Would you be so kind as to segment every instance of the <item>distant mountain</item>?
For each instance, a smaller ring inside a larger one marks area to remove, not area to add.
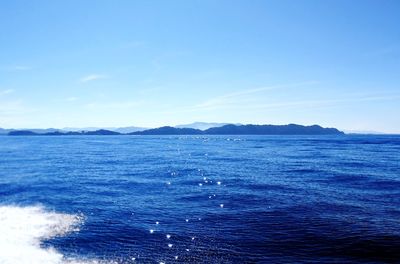
[[[25,136],[40,135],[40,134],[27,130],[13,130],[8,133],[8,135],[13,136]]]
[[[107,130],[109,130],[121,133],[126,134],[134,132],[147,130],[150,128],[139,127],[131,126],[129,127],[122,127],[110,129]]]
[[[152,129],[130,133],[128,134],[133,135],[194,135],[203,134],[203,131],[198,129],[186,128],[178,128],[167,126],[166,126],[158,128]]]
[[[234,125],[227,125],[222,127],[212,128],[205,130],[205,134],[226,135],[232,134],[233,135],[290,135],[323,135],[340,134],[344,134],[343,132],[338,130],[335,128],[324,128],[320,126],[316,125],[309,126],[305,126],[294,124],[290,124],[288,125],[242,125],[238,126]]]
[[[24,128],[22,129],[18,129],[18,131],[30,131],[36,133],[46,133],[60,131],[59,129],[50,128],[48,129],[30,129]],[[12,131],[17,131],[17,129],[4,129],[0,128],[0,134],[7,134]]]
[[[83,135],[83,133],[82,132],[66,131],[54,131],[56,132],[41,133],[37,133],[34,135],[38,135],[41,136],[39,135],[51,136],[55,136],[72,135]]]
[[[102,129],[100,129],[100,130],[84,132],[82,132],[82,134],[87,135],[120,135],[122,134],[114,131],[113,131]]]
[[[335,128],[324,128],[318,125],[304,126],[295,124],[283,125],[237,125],[230,124],[219,127],[214,127],[204,130],[189,128],[179,128],[167,126],[158,128],[132,132],[128,133],[124,133],[103,129],[92,131],[66,131],[54,129],[24,130],[13,130],[8,132],[8,135],[12,136],[33,135],[46,135],[50,136],[67,135],[122,135],[126,134],[131,135],[334,135],[345,134],[342,132]]]
[[[60,132],[63,130],[53,128],[41,129],[29,129],[26,128],[22,129],[19,130],[28,130],[33,132],[42,134],[47,133]]]
[[[136,135],[202,135],[200,134],[209,135],[327,135],[344,134],[343,132],[338,130],[335,128],[324,128],[320,126],[316,125],[310,126],[305,126],[293,124],[285,125],[233,125],[232,124],[219,127],[214,127],[203,131],[198,129],[184,128],[176,128],[168,126],[154,129],[147,130],[131,133],[129,134]]]
[[[5,135],[9,133],[11,131],[13,131],[13,129],[6,129],[0,128],[0,135]]]
[[[75,127],[65,127],[61,129],[62,131],[71,132],[75,132],[90,131],[94,131],[102,129],[105,129],[110,130],[107,128],[91,127],[85,127],[81,128]]]
[[[10,131],[7,135],[14,136],[55,136],[76,135],[120,135],[122,134],[114,131],[113,131],[101,129],[102,130],[90,131],[84,131],[80,132],[72,131],[64,131],[66,132],[60,131],[56,131],[44,133],[38,133],[33,131],[27,130],[18,130]]]
[[[175,126],[175,128],[190,128],[202,130],[206,130],[210,128],[216,127],[220,127],[231,124],[232,123],[217,123],[199,122],[193,122],[195,123],[179,125]],[[237,125],[242,125],[240,124],[234,124]]]
[[[82,127],[84,128],[66,127],[61,130],[63,131],[79,132],[84,131],[89,131],[106,130],[112,131],[125,134],[133,132],[146,130],[149,128],[138,127],[132,126],[128,126],[130,127],[107,127],[103,128],[95,127]]]

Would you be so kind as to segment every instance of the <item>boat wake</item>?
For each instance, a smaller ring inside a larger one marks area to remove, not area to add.
[[[40,243],[44,240],[59,236],[63,236],[69,233],[79,231],[79,227],[83,222],[83,217],[80,215],[74,215],[59,213],[48,211],[44,208],[40,206],[29,206],[25,207],[13,206],[0,206],[0,264],[7,264],[68,264],[101,263],[93,259],[88,261],[84,260],[69,259],[52,247],[43,248]]]

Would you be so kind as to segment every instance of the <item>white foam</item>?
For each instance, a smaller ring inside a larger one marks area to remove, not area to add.
[[[59,252],[53,248],[45,248],[41,247],[41,241],[58,236],[62,236],[68,233],[79,231],[79,226],[83,220],[82,216],[58,213],[47,211],[42,206],[30,206],[26,207],[10,206],[0,206],[0,264],[67,264],[100,263],[96,260],[88,261],[84,261],[66,258]]]

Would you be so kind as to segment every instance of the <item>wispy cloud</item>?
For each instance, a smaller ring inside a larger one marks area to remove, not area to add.
[[[10,66],[0,66],[0,70],[3,71],[11,72],[18,71],[24,71],[31,70],[32,68],[32,67],[24,65],[12,65]]]
[[[280,85],[243,90],[238,91],[212,98],[197,105],[172,109],[165,109],[163,113],[173,114],[185,112],[197,112],[213,110],[228,109],[233,109],[242,111],[247,110],[254,110],[267,109],[271,110],[286,109],[307,109],[333,107],[339,107],[348,104],[353,104],[367,102],[395,101],[400,99],[400,93],[385,93],[377,94],[365,93],[349,94],[342,98],[325,98],[305,100],[290,101],[260,102],[257,97],[246,97],[245,95],[255,94],[259,92],[277,89],[294,87],[318,83],[314,81],[309,82],[297,83],[286,85]]]
[[[72,97],[69,97],[65,98],[65,101],[72,102],[77,101],[79,98],[71,96]]]
[[[84,76],[78,80],[82,83],[84,83],[97,80],[102,79],[108,78],[108,76],[107,75],[97,74],[92,74]]]
[[[12,68],[13,69],[17,71],[21,71],[30,70],[31,68],[32,67],[21,65],[17,65]]]
[[[251,95],[257,95],[257,93],[261,93],[267,91],[292,88],[311,85],[318,84],[318,81],[304,81],[306,82],[301,82],[278,85],[268,86],[239,90],[219,96],[208,99],[198,104],[192,106],[182,107],[173,108],[172,106],[168,106],[162,112],[170,114],[175,114],[185,112],[195,112],[221,109],[232,108],[236,108],[240,109],[254,106],[259,100],[260,96],[248,96]]]
[[[15,91],[12,89],[7,89],[5,90],[0,90],[0,96],[1,96],[13,93]]]
[[[23,114],[34,111],[35,109],[27,107],[23,102],[23,101],[19,99],[17,100],[9,100],[5,101],[5,100],[0,101],[0,116],[4,117],[8,116],[12,116],[16,115]]]
[[[392,94],[370,95],[367,94],[363,95],[359,95],[354,97],[346,98],[327,99],[313,100],[307,100],[278,103],[253,104],[249,105],[243,105],[242,108],[251,109],[283,109],[299,107],[308,108],[315,108],[335,106],[339,106],[345,104],[350,104],[361,102],[385,101],[398,100],[400,99],[400,94]],[[239,108],[242,106],[238,106]]]
[[[12,101],[2,101],[0,105],[0,114],[2,115],[19,112],[23,109],[22,102],[19,100],[14,100]]]
[[[34,116],[37,116],[38,109],[36,109],[26,105],[23,100],[19,99],[11,100],[0,99],[0,127],[10,127],[8,128],[17,127],[21,127],[28,126],[30,121],[31,123]]]
[[[143,102],[139,101],[120,101],[116,102],[94,102],[84,105],[84,107],[90,110],[126,110],[135,108],[143,104]]]
[[[291,88],[297,87],[317,84],[317,81],[308,81],[306,82],[302,82],[280,85],[268,86],[256,88],[248,89],[241,90],[230,93],[225,94],[217,97],[211,98],[205,101],[194,106],[195,109],[214,109],[228,106],[233,104],[237,104],[239,101],[243,103],[243,96],[250,95],[266,91]]]

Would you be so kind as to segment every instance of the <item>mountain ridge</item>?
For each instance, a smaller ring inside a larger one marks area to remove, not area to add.
[[[238,125],[230,124],[219,127],[214,127],[203,130],[191,128],[179,128],[170,126],[166,126],[127,133],[122,133],[105,129],[101,129],[93,131],[65,131],[53,129],[49,130],[43,130],[50,132],[40,133],[34,130],[12,130],[7,133],[11,136],[46,135],[49,136],[72,135],[339,135],[345,133],[335,128],[325,128],[318,125],[305,126],[296,124],[280,125],[255,125],[251,124],[245,125]]]
[[[128,133],[131,135],[324,135],[343,134],[345,133],[335,128],[324,128],[318,125],[306,126],[294,124],[282,125],[237,125],[230,124],[222,126],[210,128],[203,131],[198,129],[184,128],[179,128],[167,126],[138,132]]]
[[[216,127],[220,127],[231,124],[238,125],[243,125],[239,123],[227,123],[209,122],[192,122],[194,123],[178,125],[174,126],[174,128],[190,128],[202,130],[206,130],[210,128]]]

